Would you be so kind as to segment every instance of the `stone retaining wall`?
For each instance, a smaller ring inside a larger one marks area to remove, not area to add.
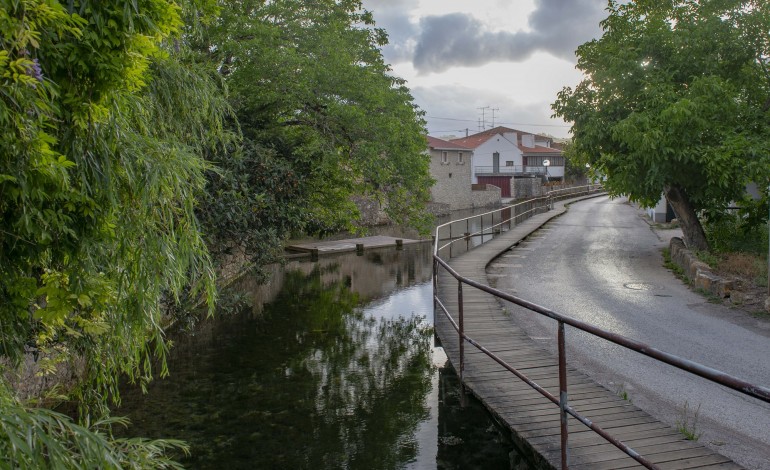
[[[488,184],[481,190],[480,185],[473,185],[479,188],[478,189],[474,188],[471,192],[471,200],[473,208],[494,207],[500,206],[501,202],[501,189],[494,185]]]
[[[671,261],[681,268],[687,278],[695,288],[704,291],[722,299],[731,297],[735,284],[735,280],[721,277],[715,274],[706,263],[699,260],[693,252],[687,249],[681,238],[675,237],[670,240],[670,255]]]

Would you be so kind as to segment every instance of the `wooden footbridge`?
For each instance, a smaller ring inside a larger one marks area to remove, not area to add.
[[[510,428],[514,441],[527,460],[542,468],[603,469],[639,468],[691,469],[735,469],[741,466],[695,442],[686,440],[684,436],[593,381],[584,374],[567,366],[564,327],[577,328],[770,403],[770,390],[748,384],[730,376],[581,322],[488,287],[485,269],[490,262],[551,219],[565,212],[567,203],[596,195],[597,187],[582,187],[440,226],[436,231],[434,265],[435,328],[442,345],[464,384],[499,420]],[[558,358],[536,344],[503,313],[499,298],[514,303],[558,321]]]

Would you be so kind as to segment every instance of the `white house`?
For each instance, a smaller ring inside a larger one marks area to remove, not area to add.
[[[464,138],[452,139],[450,141],[472,149],[474,155],[471,176],[473,184],[492,184],[501,187],[503,198],[510,198],[514,193],[514,178],[539,176],[544,180],[564,180],[564,157],[561,150],[550,147],[552,140],[546,137],[504,127],[496,127]]]

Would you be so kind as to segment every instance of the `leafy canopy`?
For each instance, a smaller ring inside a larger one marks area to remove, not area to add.
[[[213,62],[226,81],[245,142],[243,151],[217,162],[227,176],[249,188],[250,193],[228,194],[229,201],[242,196],[248,209],[227,212],[228,222],[241,220],[244,233],[268,234],[284,231],[328,232],[350,227],[359,213],[350,196],[363,195],[382,202],[392,219],[400,223],[424,224],[423,203],[428,200],[430,182],[424,137],[424,122],[403,81],[390,75],[379,48],[388,41],[384,31],[374,27],[372,16],[356,1],[316,1],[282,0],[270,2],[254,1],[222,2],[221,17],[207,30],[197,46],[202,55]],[[226,225],[218,213],[200,215],[217,227]],[[250,211],[253,218],[239,217]],[[223,184],[213,181],[214,188]]]
[[[681,196],[682,203],[674,207],[680,217],[703,210],[716,211],[743,197],[746,182],[766,183],[770,174],[770,120],[767,112],[770,102],[770,74],[768,70],[770,54],[770,6],[765,1],[707,0],[697,2],[678,0],[655,1],[643,0],[624,4],[609,2],[609,15],[602,23],[604,36],[579,46],[577,66],[586,76],[575,89],[565,88],[552,106],[556,115],[573,122],[574,154],[607,178],[606,186],[613,194],[625,194],[646,205],[654,205],[664,190],[668,196]],[[684,225],[685,232],[699,229]]]
[[[157,0],[114,2],[69,2],[68,9],[55,1],[3,1],[0,16],[0,121],[4,131],[0,137],[0,353],[14,363],[29,349],[38,356],[41,373],[51,372],[66,362],[85,378],[75,395],[86,414],[89,405],[103,405],[109,396],[117,397],[118,374],[149,379],[153,354],[159,356],[164,373],[163,300],[173,301],[190,287],[214,301],[213,271],[194,212],[195,195],[205,187],[203,151],[213,152],[228,138],[221,125],[228,105],[221,97],[204,110],[188,99],[192,91],[220,95],[215,82],[169,47],[182,26],[181,10],[173,1]],[[188,94],[186,101],[174,99],[185,90]]]

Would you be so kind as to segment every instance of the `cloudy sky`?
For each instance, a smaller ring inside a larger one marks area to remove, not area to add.
[[[385,60],[392,65],[395,74],[406,79],[417,104],[427,113],[428,131],[432,136],[464,135],[466,127],[470,133],[478,131],[483,116],[487,129],[495,124],[562,137],[568,136],[569,126],[560,120],[551,119],[550,105],[564,86],[575,86],[582,76],[574,67],[576,62],[574,51],[581,44],[602,34],[599,23],[605,16],[606,0],[363,0],[364,7],[373,12],[377,25],[388,31],[390,44],[384,49]]]

